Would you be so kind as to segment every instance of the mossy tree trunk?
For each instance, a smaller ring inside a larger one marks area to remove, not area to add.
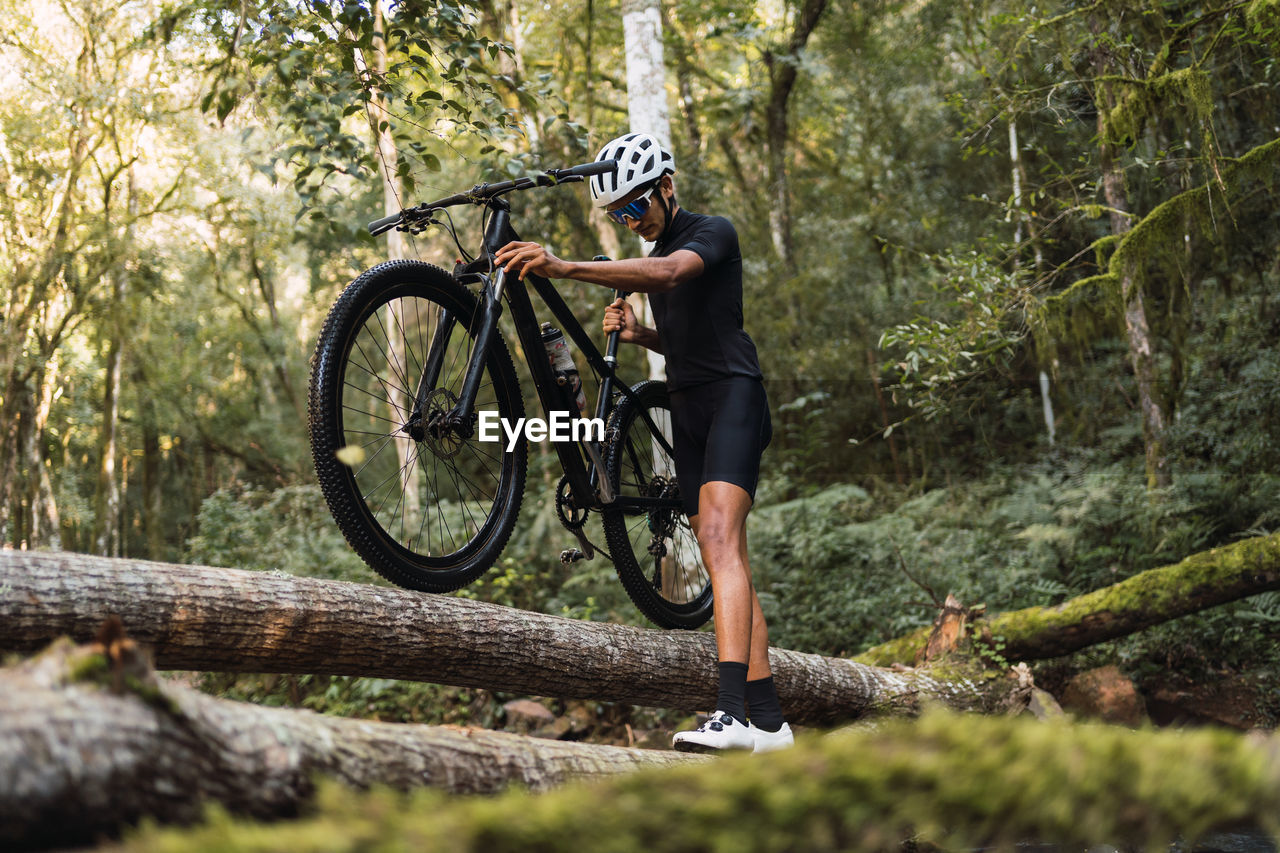
[[[102,642],[80,647],[63,640],[36,658],[0,672],[0,847],[82,844],[144,816],[183,822],[198,819],[206,802],[216,802],[236,813],[266,818],[295,815],[312,794],[317,774],[335,778],[355,787],[388,786],[401,790],[429,786],[457,793],[493,793],[515,783],[533,790],[547,789],[574,777],[602,776],[648,766],[687,763],[694,759],[681,753],[547,740],[501,732],[363,721],[221,700],[156,679],[140,649],[118,631]]]
[[[106,617],[117,614],[133,637],[152,646],[159,668],[214,671],[331,674],[405,679],[563,698],[579,698],[699,711],[713,708],[717,694],[715,638],[710,632],[661,631],[573,620],[461,599],[376,586],[302,578],[281,574],[98,558],[75,554],[0,551],[0,651],[33,651],[63,634],[86,643]],[[1002,684],[879,669],[844,660],[775,649],[769,654],[784,711],[797,723],[825,723],[881,711],[913,714],[921,697],[957,708],[987,708],[1005,698]]]
[[[1158,367],[1145,302],[1143,280],[1136,267],[1137,259],[1121,269],[1119,282],[1128,349],[1137,389],[1143,427],[1147,481],[1148,489],[1165,488],[1171,484],[1165,435],[1168,419],[1158,391]],[[1095,18],[1093,22],[1095,70],[1099,81],[1094,92],[1096,109],[1102,193],[1109,212],[1112,235],[1118,238],[1128,233],[1132,228],[1128,195],[1123,172],[1117,160],[1116,130],[1110,126],[1109,119],[1117,105],[1113,84],[1108,76],[1122,73],[1109,43],[1109,34],[1102,33],[1100,22]]]
[[[1218,730],[1166,731],[1063,724],[937,712],[914,721],[898,720],[867,730],[798,740],[794,749],[766,755],[727,756],[709,764],[638,771],[531,796],[512,791],[493,798],[452,798],[427,789],[408,798],[353,794],[327,785],[312,816],[274,826],[213,824],[193,830],[150,830],[129,840],[123,852],[159,851],[294,850],[313,838],[325,838],[330,849],[410,849],[418,853],[518,853],[571,850],[653,850],[665,853],[702,853],[709,850],[868,853],[909,850],[1118,850],[1179,851],[1273,850],[1280,804],[1280,743],[1276,737],[1246,736]]]
[[[972,626],[971,635],[988,632],[1003,644],[1001,653],[1010,661],[1043,659],[1067,654],[1101,642],[1125,636],[1160,623],[1264,592],[1280,589],[1280,534],[1273,534],[1194,554],[1179,563],[1145,572],[1055,606],[1029,608],[1000,614]],[[923,628],[910,635],[885,643],[859,655],[857,660],[874,665],[909,664],[928,641],[931,628]]]

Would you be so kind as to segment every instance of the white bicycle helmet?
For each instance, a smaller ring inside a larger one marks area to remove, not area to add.
[[[615,203],[639,188],[651,184],[666,174],[675,172],[674,160],[671,154],[663,148],[654,136],[644,133],[630,133],[607,143],[596,156],[596,161],[616,160],[619,164],[615,172],[591,176],[590,181],[591,193],[596,206],[603,208]]]

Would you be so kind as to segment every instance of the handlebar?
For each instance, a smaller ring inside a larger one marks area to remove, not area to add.
[[[474,186],[470,190],[403,210],[398,213],[370,222],[367,227],[370,233],[376,236],[399,226],[429,218],[433,211],[466,203],[482,205],[497,197],[513,191],[521,191],[540,186],[553,186],[561,183],[578,182],[590,176],[615,171],[618,165],[616,159],[586,163],[563,169],[551,169],[532,177],[528,176],[492,184],[484,183]]]

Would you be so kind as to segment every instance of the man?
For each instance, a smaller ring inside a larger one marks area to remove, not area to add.
[[[771,437],[769,412],[756,350],[742,326],[741,258],[736,233],[727,219],[690,213],[679,207],[675,194],[673,157],[649,134],[628,134],[605,145],[596,160],[617,160],[616,172],[591,177],[592,198],[610,217],[655,245],[649,257],[614,261],[573,262],[559,259],[537,243],[513,242],[499,250],[495,261],[509,272],[582,281],[650,295],[658,329],[640,326],[627,302],[618,299],[605,310],[604,332],[621,331],[621,341],[639,344],[666,355],[672,413],[676,470],[686,511],[712,582],[719,672],[719,696],[715,713],[697,730],[676,733],[673,746],[684,751],[735,749],[772,750],[792,745],[792,732],[782,716],[769,665],[767,627],[752,582],[747,554],[745,522],[754,498],[761,454]]]

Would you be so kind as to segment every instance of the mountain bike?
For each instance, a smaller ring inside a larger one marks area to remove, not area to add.
[[[559,555],[565,563],[593,559],[598,550],[611,560],[630,599],[653,623],[666,628],[697,628],[712,615],[711,582],[682,506],[671,446],[670,406],[665,382],[645,380],[631,386],[616,375],[619,332],[610,334],[602,355],[549,280],[530,274],[523,281],[493,264],[494,253],[516,236],[508,193],[567,184],[616,168],[608,161],[550,170],[504,182],[479,184],[464,192],[406,209],[368,225],[375,236],[395,228],[415,235],[435,226],[447,229],[462,257],[451,271],[419,261],[397,259],[372,267],[348,285],[327,314],[313,357],[309,393],[310,438],[317,477],[333,517],[353,550],[375,571],[398,586],[430,592],[449,592],[475,580],[497,561],[515,527],[524,494],[528,457],[527,441],[485,441],[485,423],[517,424],[526,414],[511,351],[498,324],[504,301],[545,416],[578,411],[569,371],[553,369],[527,287],[531,285],[599,379],[594,414],[604,433],[552,443],[563,473],[552,497],[559,521],[578,541]],[[474,257],[464,250],[448,208],[460,205],[482,206],[482,242]],[[593,515],[599,516],[608,550],[593,544],[585,533]]]

